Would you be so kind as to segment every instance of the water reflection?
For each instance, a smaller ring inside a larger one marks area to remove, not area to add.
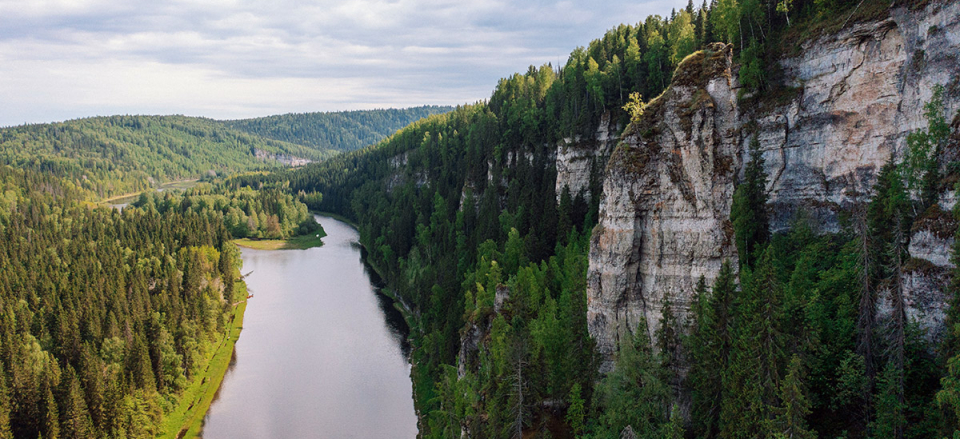
[[[380,281],[363,261],[355,231],[344,223],[328,218],[319,218],[328,234],[323,247],[305,250],[273,251],[243,250],[244,272],[254,271],[246,280],[256,294],[247,307],[243,331],[235,348],[234,358],[243,358],[243,362],[234,361],[205,420],[204,438],[372,437],[381,438],[414,438],[417,433],[408,360],[407,329],[401,313],[394,308],[391,300],[379,291]]]
[[[405,359],[409,360],[410,351],[409,336],[409,328],[404,317],[402,312],[398,310],[394,300],[382,291],[387,285],[367,261],[367,252],[362,246],[358,246],[361,252],[360,261],[364,265],[364,270],[374,288],[380,309],[383,314],[388,329],[398,344]]]

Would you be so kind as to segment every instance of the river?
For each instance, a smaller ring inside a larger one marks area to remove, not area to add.
[[[248,303],[242,332],[236,345],[232,362],[218,394],[205,419],[203,437],[207,439],[232,438],[415,438],[417,431],[403,321],[389,299],[378,292],[375,277],[362,261],[357,231],[344,223],[330,218],[317,216],[328,235],[321,248],[271,251],[242,249],[243,269],[249,289],[254,296]]]

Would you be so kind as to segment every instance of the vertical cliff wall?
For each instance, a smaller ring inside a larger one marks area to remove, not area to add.
[[[733,190],[749,140],[756,135],[765,154],[774,231],[785,230],[799,210],[816,220],[822,232],[839,230],[838,214],[854,202],[853,192],[869,192],[883,163],[902,154],[908,133],[927,125],[922,111],[935,85],[944,85],[948,119],[960,109],[960,2],[933,2],[923,9],[895,8],[886,19],[850,25],[843,31],[803,43],[798,55],[780,61],[788,93],[776,97],[748,96],[749,107],[738,107],[736,74],[730,63],[730,48],[717,46],[680,64],[670,89],[651,103],[639,123],[626,130],[606,169],[598,224],[592,238],[588,276],[588,322],[605,360],[603,369],[610,369],[618,338],[635,329],[643,316],[651,335],[659,325],[662,297],[669,296],[682,319],[686,314],[696,280],[702,275],[713,281],[724,259],[737,260],[728,218]],[[945,304],[942,292],[951,263],[948,254],[956,225],[922,220],[915,228],[910,249],[913,258],[908,271],[908,315],[924,324],[934,339],[941,329]],[[946,190],[941,200],[941,214],[951,208],[956,195]]]
[[[582,194],[586,200],[598,194],[590,194],[590,184],[595,172],[601,172],[605,167],[606,160],[610,155],[619,140],[618,134],[621,128],[615,121],[611,121],[610,114],[606,112],[601,118],[598,129],[591,138],[566,138],[557,144],[556,159],[557,176],[556,185],[556,194],[559,201],[563,190],[566,186],[573,197]]]
[[[640,121],[631,126],[610,158],[603,185],[599,222],[592,235],[588,281],[588,325],[605,359],[603,370],[608,370],[619,338],[637,328],[642,316],[646,316],[647,329],[652,335],[658,325],[663,295],[669,295],[679,309],[687,309],[690,295],[699,276],[715,277],[724,259],[735,258],[729,212],[739,160],[738,110],[731,69],[732,47],[716,43],[709,49],[686,59],[677,70],[674,83],[659,97],[650,103]]]

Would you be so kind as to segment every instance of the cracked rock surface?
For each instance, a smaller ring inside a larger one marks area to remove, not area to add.
[[[757,98],[749,108],[737,104],[738,83],[728,47],[715,46],[704,56],[681,64],[668,91],[650,103],[640,123],[629,126],[611,155],[604,177],[598,223],[592,234],[587,292],[589,328],[604,358],[602,371],[611,370],[618,340],[644,321],[652,336],[659,324],[663,296],[669,297],[680,320],[685,319],[697,279],[702,275],[711,284],[725,259],[737,264],[729,216],[732,195],[751,137],[756,135],[764,152],[773,232],[786,230],[801,210],[825,233],[840,230],[839,212],[855,203],[854,192],[869,192],[882,165],[903,153],[908,133],[927,126],[922,112],[936,85],[945,85],[946,115],[955,115],[960,105],[960,2],[932,2],[923,9],[894,8],[887,19],[849,25],[844,31],[804,43],[800,55],[780,60],[788,93],[769,103]],[[934,337],[942,331],[945,302],[942,291],[949,274],[952,237],[925,229],[915,230],[909,252],[917,262],[907,274],[908,314]],[[941,197],[941,209],[950,210],[957,196],[948,192]]]

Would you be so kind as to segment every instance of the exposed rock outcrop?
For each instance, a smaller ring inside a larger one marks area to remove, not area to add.
[[[773,230],[785,230],[799,208],[818,219],[822,230],[835,231],[838,227],[836,212],[851,203],[852,189],[866,194],[875,182],[879,168],[893,156],[900,157],[910,132],[927,126],[922,106],[930,100],[935,84],[947,86],[946,113],[953,115],[958,109],[960,90],[957,84],[960,71],[960,2],[941,3],[933,2],[926,8],[915,12],[903,7],[894,9],[886,20],[854,24],[844,31],[804,43],[799,56],[781,61],[786,85],[793,90],[793,97],[780,105],[761,105],[745,116],[743,122],[755,119],[758,127],[756,132],[762,146],[769,176]],[[742,147],[746,148],[749,136],[744,135]]]
[[[731,70],[732,46],[716,44],[706,51],[685,60],[678,69],[674,83],[659,97],[649,104],[640,122],[633,125],[611,157],[604,180],[598,225],[592,235],[588,276],[588,327],[605,359],[602,370],[610,370],[618,339],[637,329],[641,316],[645,316],[651,337],[659,324],[662,299],[666,294],[678,308],[678,314],[684,315],[697,280],[702,275],[712,281],[724,260],[737,257],[728,218],[739,160],[738,111]]]
[[[960,107],[960,2],[932,2],[920,9],[894,8],[887,19],[853,24],[843,31],[806,42],[797,56],[781,60],[785,92],[775,96],[746,96],[747,106],[738,107],[736,74],[731,72],[729,48],[711,47],[707,54],[683,61],[667,91],[649,104],[640,122],[628,128],[611,157],[605,175],[598,227],[592,237],[588,278],[588,325],[604,357],[603,371],[610,369],[618,338],[635,329],[643,315],[652,336],[659,323],[662,296],[669,295],[681,320],[685,318],[695,282],[702,275],[712,282],[725,258],[736,264],[736,252],[728,219],[734,183],[742,169],[742,157],[754,135],[764,151],[771,208],[771,227],[775,231],[787,230],[798,211],[815,220],[822,232],[840,230],[839,213],[856,201],[855,193],[868,193],[884,163],[903,154],[908,133],[927,126],[922,106],[930,100],[935,85],[945,85],[946,114],[954,115]],[[907,273],[908,314],[934,335],[942,331],[944,303],[942,288],[948,280],[952,237],[922,227],[914,232],[910,250],[915,263]],[[941,209],[950,210],[957,196],[948,191],[941,198]]]
[[[259,149],[254,149],[255,158],[265,161],[275,161],[285,166],[292,166],[294,167],[303,166],[312,162],[311,160],[294,156],[271,152]]]
[[[565,138],[557,145],[556,160],[557,177],[556,184],[556,194],[559,201],[564,187],[568,188],[572,197],[582,193],[586,200],[592,196],[590,189],[591,179],[595,170],[602,170],[607,159],[618,141],[618,133],[620,128],[615,122],[611,122],[609,113],[605,113],[601,118],[598,129],[592,138]]]

